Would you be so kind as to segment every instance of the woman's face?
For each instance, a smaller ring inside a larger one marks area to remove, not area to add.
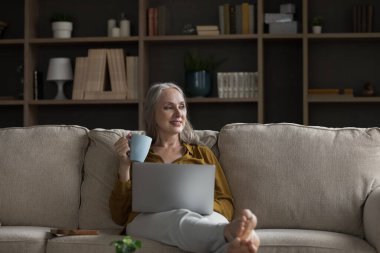
[[[168,88],[163,90],[159,98],[155,111],[155,117],[158,128],[158,132],[162,134],[173,134],[171,135],[179,134],[184,128],[186,121],[187,110],[185,102],[183,97],[177,89],[173,88]]]

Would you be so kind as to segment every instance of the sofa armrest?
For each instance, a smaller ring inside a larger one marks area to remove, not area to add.
[[[369,195],[365,204],[364,209],[363,217],[364,225],[364,231],[366,240],[380,252],[380,187],[378,187]]]

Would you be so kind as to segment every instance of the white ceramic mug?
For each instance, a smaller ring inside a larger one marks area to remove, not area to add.
[[[129,143],[130,147],[130,160],[133,162],[144,162],[146,158],[150,148],[152,140],[152,138],[148,136],[139,134],[132,134],[131,139]]]

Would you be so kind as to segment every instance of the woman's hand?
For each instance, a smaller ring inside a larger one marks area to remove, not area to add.
[[[118,154],[120,164],[119,165],[119,180],[122,181],[128,181],[130,178],[130,170],[131,162],[129,157],[130,149],[129,142],[132,134],[130,132],[126,137],[122,137],[117,141],[116,141],[114,145],[116,153]]]

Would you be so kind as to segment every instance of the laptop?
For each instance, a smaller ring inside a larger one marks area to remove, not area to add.
[[[144,163],[136,162],[132,164],[132,211],[137,212],[159,212],[168,211],[176,209],[187,209],[200,214],[211,214],[213,211],[214,197],[215,169],[215,165],[191,164],[175,164],[153,163]]]

